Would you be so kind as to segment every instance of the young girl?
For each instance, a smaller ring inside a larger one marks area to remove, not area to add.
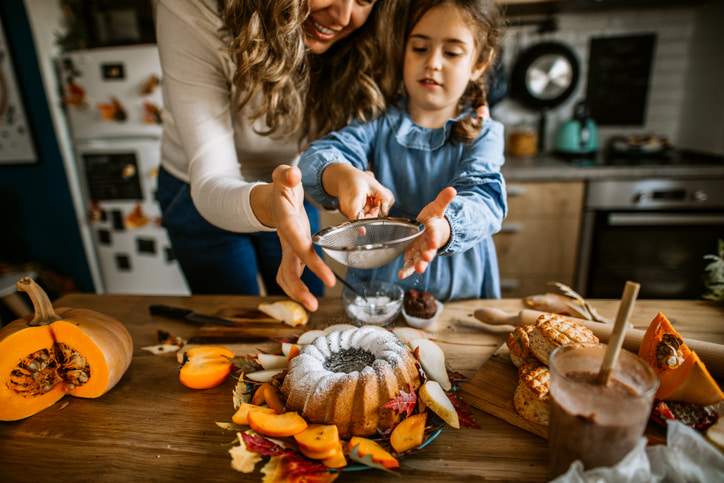
[[[365,280],[397,280],[406,289],[428,290],[439,300],[500,297],[499,276],[495,249],[491,236],[499,230],[507,211],[505,186],[500,169],[504,162],[503,126],[488,116],[483,75],[494,59],[498,44],[500,18],[496,5],[490,0],[413,0],[405,38],[402,74],[392,80],[404,93],[385,115],[369,123],[356,122],[313,143],[300,161],[305,192],[324,207],[337,207],[350,219],[388,214],[395,217],[416,218],[426,225],[425,233],[400,258],[385,266],[370,270],[348,270],[348,281],[353,284]]]

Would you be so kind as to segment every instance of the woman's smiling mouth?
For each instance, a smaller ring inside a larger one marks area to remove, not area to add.
[[[337,32],[317,22],[312,18],[310,17],[310,21],[313,26],[318,33],[323,35],[324,36],[330,37],[336,34]]]

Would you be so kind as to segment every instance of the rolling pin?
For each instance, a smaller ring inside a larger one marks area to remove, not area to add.
[[[478,308],[473,315],[480,321],[492,325],[506,325],[519,326],[536,323],[537,318],[547,313],[529,309],[524,309],[517,313],[511,314],[495,308]],[[724,345],[708,342],[685,338],[684,341],[691,351],[695,352],[706,366],[710,374],[717,379],[724,379]],[[608,342],[614,325],[566,316],[565,317],[588,328],[598,337],[601,342]],[[628,327],[623,343],[623,347],[631,352],[638,353],[645,331]]]

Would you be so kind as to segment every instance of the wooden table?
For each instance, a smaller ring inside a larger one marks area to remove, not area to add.
[[[208,481],[261,481],[261,473],[244,474],[231,470],[228,450],[236,435],[217,426],[215,422],[229,422],[233,413],[232,391],[235,381],[230,379],[216,388],[201,391],[185,388],[178,380],[179,364],[174,355],[155,355],[141,348],[155,344],[155,330],[162,329],[187,339],[198,331],[198,327],[149,314],[148,305],[158,303],[190,308],[204,314],[214,314],[224,307],[253,308],[261,301],[276,298],[213,296],[178,297],[74,294],[59,299],[55,305],[93,309],[121,320],[132,334],[135,346],[132,364],[120,383],[103,397],[92,400],[67,397],[44,411],[22,421],[0,423],[0,481],[93,481],[183,481],[193,479]],[[547,441],[473,408],[473,414],[481,429],[446,429],[422,451],[402,459],[403,476],[411,480],[440,481],[504,480],[533,482],[547,480]],[[474,309],[493,306],[513,313],[523,308],[519,299],[462,301],[447,303],[439,320],[428,331],[444,350],[451,367],[471,377],[499,346],[510,329],[485,326],[473,318]],[[724,306],[699,301],[656,301],[638,300],[631,320],[637,328],[645,328],[658,311],[663,311],[683,335],[724,344]],[[318,312],[311,314],[309,328],[321,328],[332,324],[349,322],[338,298],[322,299]],[[346,472],[336,481],[401,481],[399,477],[376,470]],[[616,301],[594,300],[592,305],[604,315],[614,317],[618,306]],[[274,347],[272,343],[259,340],[246,345],[249,353],[257,353],[259,347]]]

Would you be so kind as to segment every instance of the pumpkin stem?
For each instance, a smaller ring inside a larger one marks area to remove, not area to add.
[[[41,287],[30,277],[24,277],[15,284],[19,290],[27,293],[33,304],[35,316],[27,325],[34,326],[45,325],[61,319],[54,311],[51,303],[47,295]]]

